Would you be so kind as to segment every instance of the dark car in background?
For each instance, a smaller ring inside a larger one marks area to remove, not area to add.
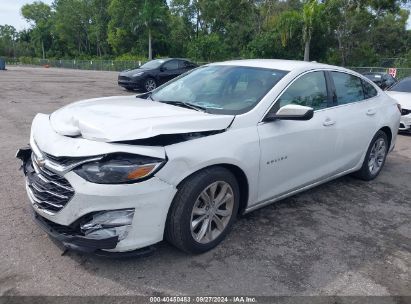
[[[395,83],[398,81],[391,75],[383,72],[366,72],[368,73],[363,73],[363,75],[372,81],[376,84],[382,89],[384,90],[390,87]]]
[[[158,86],[194,68],[198,67],[198,65],[186,59],[174,58],[170,58],[166,59],[158,59],[150,61],[135,69],[120,72],[118,79],[118,85],[123,87],[128,90],[152,91]]]

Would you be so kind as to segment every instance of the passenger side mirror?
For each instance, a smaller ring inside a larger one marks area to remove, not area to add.
[[[265,121],[282,120],[310,120],[313,116],[314,112],[313,108],[309,107],[291,104],[289,104],[280,108],[277,112],[272,114],[268,114],[265,119]]]

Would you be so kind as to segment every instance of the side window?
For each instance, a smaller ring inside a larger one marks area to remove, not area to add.
[[[377,95],[378,93],[376,89],[368,82],[364,80],[362,80],[363,87],[364,91],[364,95],[365,99],[371,98]]]
[[[337,98],[338,104],[346,104],[355,102],[360,101],[364,99],[364,94],[361,79],[355,76],[348,74],[340,72],[331,72],[331,73],[336,91]]]
[[[163,65],[163,68],[166,70],[174,70],[179,69],[179,65],[177,60],[172,60],[167,62]]]
[[[288,104],[294,104],[311,107],[315,110],[326,108],[328,104],[327,95],[327,90],[325,77],[324,72],[320,71],[316,71],[304,75],[299,78],[292,83],[281,96],[276,103],[276,107],[277,109]]]
[[[185,61],[179,61],[179,67],[183,69],[193,68],[194,66],[191,62]]]

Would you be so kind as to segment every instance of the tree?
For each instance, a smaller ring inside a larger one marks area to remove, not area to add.
[[[295,37],[296,32],[302,30],[302,25],[301,14],[297,11],[285,11],[278,17],[275,25],[277,29],[280,34],[282,46],[286,47],[289,41]]]
[[[0,54],[4,54],[8,57],[15,57],[16,55],[16,44],[18,37],[18,33],[14,27],[10,25],[0,25]]]
[[[136,18],[133,21],[133,31],[138,32],[142,30],[142,29],[146,29],[148,34],[148,57],[150,61],[153,58],[152,53],[152,32],[156,27],[163,26],[165,23],[167,11],[167,5],[164,0],[144,0],[144,3]]]
[[[323,10],[323,4],[319,4],[317,0],[307,0],[304,4],[302,11],[303,29],[304,54],[304,61],[310,61],[310,45],[313,32],[316,27],[317,27],[318,21]]]
[[[42,53],[42,58],[45,59],[45,44],[47,40],[50,41],[51,39],[51,32],[50,34],[51,25],[50,21],[52,14],[50,6],[40,1],[36,1],[31,4],[25,4],[21,9],[22,16],[30,23],[32,24],[33,28],[32,36],[34,41],[40,44]]]
[[[111,0],[108,9],[108,13],[110,17],[108,25],[108,42],[116,54],[119,55],[132,52],[140,53],[143,51],[140,47],[140,39],[133,30],[133,21],[141,9],[142,5],[142,1],[130,0]]]
[[[22,14],[31,25],[30,29],[18,32],[12,27],[4,26],[0,27],[0,55],[9,57],[18,56],[28,56],[64,58],[89,58],[98,57],[130,59],[152,58],[158,56],[189,57],[203,61],[210,61],[241,58],[278,58],[314,60],[347,66],[380,64],[389,62],[407,66],[410,59],[411,31],[406,29],[407,20],[409,16],[410,0],[135,0],[54,0],[51,7],[39,1],[22,6]]]

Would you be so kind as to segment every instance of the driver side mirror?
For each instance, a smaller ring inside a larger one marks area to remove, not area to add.
[[[160,71],[163,72],[167,70],[167,67],[163,66],[161,68],[160,66]]]
[[[313,117],[314,113],[314,112],[313,108],[305,106],[290,104],[289,104],[282,107],[275,113],[270,113],[265,117],[264,121],[285,120],[309,120]]]

